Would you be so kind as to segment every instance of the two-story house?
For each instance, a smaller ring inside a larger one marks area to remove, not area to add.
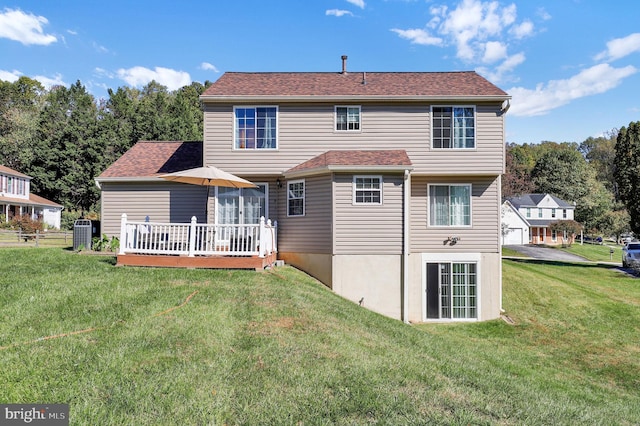
[[[166,182],[157,176],[173,170],[178,151],[193,151],[191,165],[212,165],[256,183],[257,189],[215,188],[209,200],[207,223],[242,223],[263,215],[278,222],[278,258],[309,273],[342,296],[382,314],[409,322],[494,319],[501,314],[500,180],[504,167],[504,117],[510,96],[474,72],[347,72],[344,56],[342,72],[226,73],[203,93],[204,115],[204,137],[199,158],[195,144],[172,142],[141,142],[96,179],[102,190],[102,232],[118,236],[121,213],[165,221],[188,220],[189,214],[200,215],[207,191],[200,187]]]
[[[518,197],[513,197],[505,200],[502,207],[503,237],[503,245],[510,245],[535,244],[557,245],[575,238],[571,235],[559,235],[555,230],[551,229],[551,224],[561,220],[574,220],[575,205],[569,203],[551,194],[525,194]]]
[[[40,220],[51,228],[59,229],[61,224],[61,213],[63,206],[39,196],[30,193],[30,183],[32,178],[8,167],[0,165],[0,214],[5,222],[9,222],[16,216],[28,215],[35,220]]]

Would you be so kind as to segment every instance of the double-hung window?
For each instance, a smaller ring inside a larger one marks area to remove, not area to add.
[[[274,106],[268,106],[244,107],[234,107],[234,118],[235,136],[234,149],[277,149],[277,115],[278,109]]]
[[[429,185],[430,218],[429,223],[432,226],[454,227],[452,226],[471,226],[471,184],[458,184],[456,185]]]
[[[360,106],[335,106],[335,121],[336,125],[335,129],[338,131],[360,131],[360,121],[361,113]]]
[[[353,181],[353,204],[359,205],[364,204],[382,204],[382,176],[354,176]]]
[[[305,180],[289,181],[286,188],[288,188],[287,195],[287,216],[304,216],[305,212]]]
[[[475,148],[475,107],[471,106],[434,106],[431,108],[432,120],[432,147],[440,149],[470,149]]]

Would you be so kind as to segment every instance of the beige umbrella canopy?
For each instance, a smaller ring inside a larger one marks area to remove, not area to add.
[[[249,181],[224,171],[212,166],[205,166],[171,173],[158,176],[161,178],[170,181],[204,186],[208,186],[207,195],[207,201],[205,207],[205,217],[208,222],[208,210],[209,188],[213,186],[240,188],[255,188],[258,186]]]

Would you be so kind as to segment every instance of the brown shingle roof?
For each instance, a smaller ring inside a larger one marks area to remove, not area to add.
[[[31,179],[32,178],[28,176],[15,170],[5,166],[1,165],[0,166],[0,173],[3,173],[9,175]]]
[[[0,202],[5,203],[19,205],[36,205],[41,206],[64,207],[59,204],[37,195],[33,194],[29,194],[29,199],[17,198],[12,197],[0,196]]]
[[[409,168],[412,164],[405,150],[334,150],[328,151],[290,169],[285,173],[290,173],[333,168],[341,166],[345,168],[363,168],[367,167],[376,168],[393,168],[404,169]]]
[[[366,72],[332,73],[312,72],[308,73],[300,72],[249,73],[229,72],[224,74],[203,93],[202,98],[229,97],[305,97],[311,96],[326,97],[447,97],[490,97],[507,98],[508,94],[473,71],[464,72]]]
[[[170,141],[159,142],[149,141],[139,141],[101,174],[97,179],[108,178],[119,178],[152,177],[157,175],[179,171],[202,166],[203,157],[202,142],[192,142]]]

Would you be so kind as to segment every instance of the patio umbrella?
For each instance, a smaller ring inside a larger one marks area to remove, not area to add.
[[[198,185],[203,186],[207,186],[207,200],[205,206],[205,218],[208,222],[208,209],[209,191],[212,186],[239,188],[255,188],[258,186],[249,181],[212,166],[205,166],[171,173],[158,176],[161,178],[170,181]]]

